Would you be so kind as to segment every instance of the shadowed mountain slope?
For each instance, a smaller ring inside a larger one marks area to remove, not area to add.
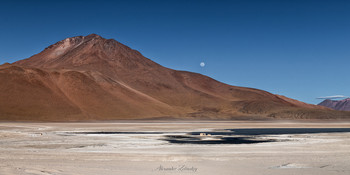
[[[350,111],[350,98],[345,98],[347,99],[339,100],[333,100],[327,99],[322,102],[319,104],[318,105],[330,108],[335,110],[344,111]]]

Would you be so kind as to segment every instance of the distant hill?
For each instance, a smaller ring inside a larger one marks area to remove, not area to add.
[[[333,100],[327,99],[320,103],[318,105],[330,108],[335,110],[344,111],[350,111],[350,98],[346,98],[348,99],[338,100]]]
[[[324,107],[308,104],[292,99],[257,89],[233,86],[219,82],[209,77],[196,73],[173,70],[162,66],[144,57],[141,53],[126,46],[113,39],[105,39],[98,35],[92,34],[87,36],[79,36],[65,39],[50,46],[41,52],[27,59],[21,60],[11,64],[0,65],[0,116],[0,120],[33,121],[75,121],[98,120],[174,118],[179,119],[255,119],[278,118],[298,119],[315,118],[329,119],[338,118],[350,118],[350,112],[335,111]]]

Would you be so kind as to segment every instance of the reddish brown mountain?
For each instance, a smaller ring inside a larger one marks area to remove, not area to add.
[[[68,38],[50,46],[40,53],[29,58],[10,64],[0,65],[0,81],[5,83],[0,83],[0,120],[23,120],[56,121],[97,120],[132,119],[161,118],[200,119],[229,119],[274,118],[349,118],[350,113],[335,111],[326,108],[308,104],[260,90],[227,85],[205,76],[195,73],[173,70],[162,66],[146,58],[136,51],[112,39],[105,39],[96,34]]]

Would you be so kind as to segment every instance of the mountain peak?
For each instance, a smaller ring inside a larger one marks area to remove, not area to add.
[[[88,42],[95,39],[105,40],[107,40],[99,35],[95,34],[90,34],[86,36],[77,36],[64,39],[46,48],[47,49],[54,49],[58,47],[66,48],[68,46],[80,45],[81,44],[84,42]]]
[[[335,100],[327,99],[318,104],[318,105],[327,107],[335,110],[346,111],[350,111],[350,98],[345,98],[347,99],[339,100]]]
[[[105,38],[104,38],[99,35],[93,33],[91,34],[90,34],[86,36],[82,37],[85,38],[86,40],[95,39],[104,39],[105,41]]]
[[[111,74],[116,74],[116,71],[128,70],[132,69],[136,70],[137,69],[145,70],[156,67],[161,67],[161,66],[145,57],[140,53],[113,39],[106,39],[96,34],[91,34],[86,36],[78,36],[64,39],[48,47],[38,54],[26,59],[15,62],[15,64],[31,67],[35,67],[49,69],[62,69],[62,68],[74,70],[86,70],[104,72],[108,72]]]
[[[100,35],[93,33],[86,36],[87,37],[100,38],[102,38]]]

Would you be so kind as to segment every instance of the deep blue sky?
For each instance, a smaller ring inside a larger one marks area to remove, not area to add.
[[[232,85],[252,87],[283,95],[310,103],[317,103],[322,101],[314,98],[321,96],[338,95],[350,95],[349,67],[350,63],[350,1],[346,0],[236,0],[226,1],[214,0],[210,1],[196,0],[127,1],[53,1],[28,0],[24,1],[0,1],[0,64],[26,58],[41,51],[46,47],[64,38],[95,33],[107,38],[113,38],[139,51],[147,57],[169,68],[198,72]],[[202,60],[207,64],[203,68],[198,65]]]

